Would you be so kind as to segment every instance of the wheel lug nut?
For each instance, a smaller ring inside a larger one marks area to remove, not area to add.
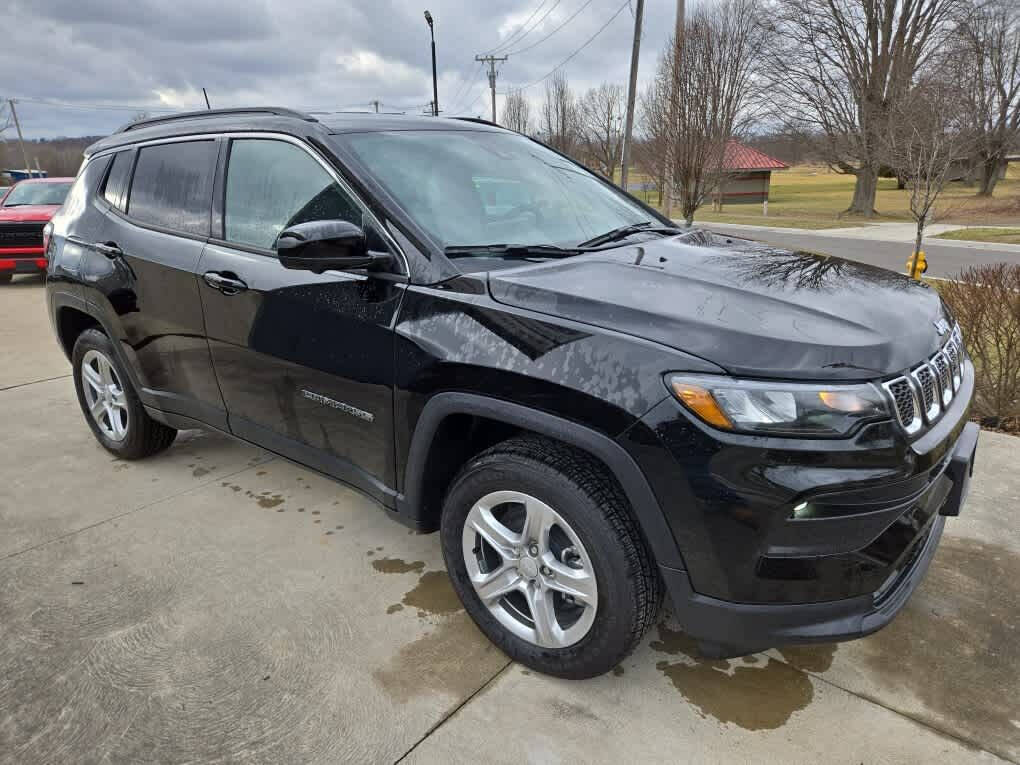
[[[537,557],[539,553],[538,545],[534,544],[531,544],[528,549],[528,553],[533,557]]]
[[[546,576],[552,578],[554,575],[551,569],[547,566],[541,566],[541,573]]]

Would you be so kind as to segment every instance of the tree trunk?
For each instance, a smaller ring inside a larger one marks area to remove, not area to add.
[[[980,184],[977,196],[988,197],[992,196],[998,181],[1001,165],[998,158],[990,158],[981,163],[981,169]]]
[[[877,189],[878,177],[877,172],[874,168],[866,166],[857,171],[854,192],[850,207],[846,210],[847,214],[871,217],[876,213],[874,208]]]

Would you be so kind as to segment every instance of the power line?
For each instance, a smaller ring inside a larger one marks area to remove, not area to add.
[[[575,50],[543,76],[523,86],[516,88],[516,90],[525,90],[543,81],[552,75],[581,52],[605,30],[619,15],[629,4],[630,0],[626,0],[609,19],[606,23],[578,48]]]
[[[458,90],[457,95],[450,101],[451,107],[450,111],[455,112],[460,108],[462,100],[465,97],[471,92],[471,86],[478,76],[482,71],[484,67],[484,63],[479,62],[478,65],[473,72],[471,77],[462,80],[461,86]]]
[[[527,36],[545,21],[545,20],[551,13],[563,0],[556,0],[552,6],[546,10],[546,11],[530,28],[513,43],[516,45],[522,43]],[[505,47],[502,51],[505,52]]]
[[[135,111],[143,111],[167,113],[173,113],[182,110],[165,107],[156,107],[141,105],[99,104],[72,103],[40,98],[26,97],[16,97],[15,101],[61,108],[92,110]]]
[[[530,16],[509,35],[506,39],[499,43],[493,48],[486,51],[485,54],[492,54],[505,47],[513,41],[518,42],[520,38],[517,37],[520,33],[549,0],[541,0]]]
[[[526,52],[543,43],[559,31],[568,24],[588,6],[591,4],[592,0],[587,0],[578,10],[544,37],[536,42],[530,45],[512,52],[508,55],[517,55]]]

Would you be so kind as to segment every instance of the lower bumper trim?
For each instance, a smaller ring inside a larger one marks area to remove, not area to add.
[[[25,273],[37,273],[41,271],[45,271],[47,267],[47,262],[46,258],[32,257],[30,258],[0,258],[0,272],[20,274]]]
[[[924,576],[933,558],[944,528],[945,516],[936,516],[930,533],[912,568],[878,605],[871,594],[836,601],[802,604],[749,604],[726,601],[698,594],[692,588],[687,572],[660,566],[660,571],[672,599],[676,615],[684,631],[705,647],[705,652],[718,658],[743,655],[784,644],[844,641],[866,636],[887,625],[905,604]]]

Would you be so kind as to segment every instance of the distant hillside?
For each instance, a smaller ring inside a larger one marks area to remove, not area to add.
[[[29,140],[24,141],[29,161],[34,169],[37,160],[40,167],[52,176],[75,176],[82,161],[84,149],[99,138],[95,136],[87,137]],[[0,172],[4,168],[23,168],[25,163],[18,140],[8,131],[5,135],[6,141],[0,143]]]

